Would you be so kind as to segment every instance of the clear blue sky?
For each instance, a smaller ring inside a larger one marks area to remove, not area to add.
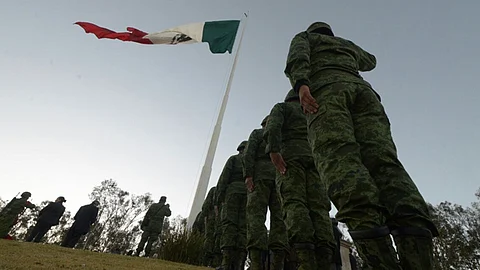
[[[2,34],[0,45],[0,198],[9,199],[19,191],[30,190],[33,203],[63,195],[67,198],[66,208],[72,211],[89,202],[87,194],[104,179],[114,178],[122,188],[137,194],[151,191],[156,201],[162,195],[168,196],[174,215],[187,216],[227,77],[231,59],[229,55],[211,55],[206,44],[171,46],[150,46],[111,40],[98,40],[72,23],[76,21],[87,21],[121,32],[128,26],[151,32],[193,22],[241,18],[244,11],[251,11],[209,186],[215,184],[226,160],[264,117],[275,103],[282,100],[290,86],[283,73],[290,39],[314,21],[325,21],[331,24],[336,35],[349,39],[377,56],[378,67],[364,76],[381,95],[390,119],[400,158],[428,201],[435,203],[445,200],[466,204],[474,200],[474,192],[480,185],[478,167],[480,116],[478,82],[480,6],[479,1],[379,1],[245,1],[127,1],[123,0],[39,1],[4,0],[0,12],[0,30]]]

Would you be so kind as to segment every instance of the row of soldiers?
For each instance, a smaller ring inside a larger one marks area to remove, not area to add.
[[[426,203],[413,181],[398,158],[396,148],[391,135],[390,124],[379,95],[359,73],[374,70],[377,58],[351,41],[335,36],[330,25],[317,21],[295,36],[291,42],[284,72],[292,86],[284,101],[275,105],[268,116],[261,122],[262,128],[253,130],[248,140],[241,143],[237,149],[239,153],[230,157],[226,163],[213,194],[213,205],[207,204],[219,218],[220,246],[222,253],[221,269],[242,269],[248,252],[252,270],[264,269],[263,255],[267,249],[273,252],[269,269],[283,269],[286,251],[291,247],[298,261],[298,269],[330,269],[335,246],[329,214],[332,201],[338,211],[336,218],[347,225],[366,269],[433,270],[433,237],[438,236],[438,231],[432,220]],[[206,210],[206,241],[212,241],[211,223],[215,220],[211,210]],[[265,225],[267,206],[270,211],[270,231],[268,235]],[[397,249],[393,249],[392,235]]]
[[[65,206],[62,204],[66,202],[65,197],[60,196],[54,201],[49,203],[38,212],[35,224],[25,240],[28,242],[40,242],[52,227],[58,225],[65,211]],[[89,232],[91,227],[97,219],[100,204],[97,199],[90,204],[82,206],[77,212],[74,217],[74,222],[67,232],[60,246],[73,248],[78,242],[81,237]],[[10,239],[9,233],[14,226],[25,209],[34,209],[37,207],[29,201],[31,194],[30,192],[23,192],[19,198],[14,197],[0,212],[0,239]]]
[[[137,256],[145,249],[145,257],[152,257],[152,247],[158,240],[163,228],[164,218],[171,216],[170,204],[166,204],[166,197],[162,196],[158,203],[154,203],[150,206],[141,223],[141,230],[143,231],[140,242],[137,247],[135,254]],[[28,242],[40,242],[52,227],[58,225],[65,211],[65,206],[62,204],[66,202],[66,198],[60,195],[55,201],[51,202],[39,211],[35,224],[25,240]],[[64,237],[61,246],[70,248],[74,248],[82,236],[86,235],[90,231],[92,226],[97,220],[100,204],[98,200],[94,200],[91,204],[85,205],[81,207],[74,216],[74,221]],[[25,209],[34,209],[37,207],[29,201],[31,194],[30,192],[23,192],[19,198],[14,197],[0,212],[0,239],[6,239],[10,238],[8,234],[17,222]]]

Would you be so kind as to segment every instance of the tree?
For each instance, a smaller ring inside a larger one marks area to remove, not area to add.
[[[456,269],[460,270],[475,269],[480,265],[480,209],[479,205],[480,199],[480,189],[476,194],[477,202],[472,203],[471,207],[465,207],[445,201],[435,206],[429,205],[434,221],[440,233],[439,237],[434,238],[434,247],[435,269],[444,270]]]
[[[134,247],[140,235],[140,220],[153,202],[151,195],[147,193],[143,195],[135,195],[121,189],[114,180],[111,179],[102,181],[100,185],[93,188],[92,192],[89,196],[91,200],[99,200],[100,206],[97,221],[91,230],[85,237],[85,242],[80,247],[101,252],[124,253],[128,250]]]

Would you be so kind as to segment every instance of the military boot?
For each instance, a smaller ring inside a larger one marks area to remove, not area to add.
[[[390,231],[388,227],[381,227],[363,230],[349,231],[356,247],[365,264],[364,270],[401,270],[393,245],[390,235]]]
[[[273,250],[272,258],[270,260],[270,266],[269,270],[284,270],[284,265],[286,254],[284,250]]]
[[[295,251],[298,262],[298,270],[308,270],[317,269],[315,261],[315,246],[311,243],[294,243],[293,247]]]
[[[400,264],[403,269],[414,270],[433,270],[433,251],[432,234],[430,230],[416,227],[400,227],[391,231],[391,233],[394,238],[400,260]]]
[[[222,251],[222,262],[220,267],[216,269],[227,270],[234,270],[234,264],[235,250],[231,248],[224,248]]]
[[[259,249],[251,249],[249,250],[250,266],[250,270],[265,270],[264,267],[264,260],[263,251]]]
[[[331,248],[324,246],[319,246],[321,247],[316,247],[315,252],[315,256],[317,267],[318,270],[325,270],[334,269],[336,268],[331,268],[333,267],[331,266],[336,264],[332,264],[333,258],[333,251]]]
[[[246,256],[247,258],[247,253],[245,250],[241,249],[237,250],[237,254],[235,265],[235,270],[244,270],[245,266]]]
[[[213,261],[213,267],[217,267],[221,265],[222,259],[222,253],[215,252],[217,253],[214,254]]]

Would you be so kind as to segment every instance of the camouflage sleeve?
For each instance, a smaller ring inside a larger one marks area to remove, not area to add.
[[[165,215],[163,216],[167,217],[170,217],[171,215],[171,211],[169,207],[170,206],[166,207],[165,208],[165,213],[164,211]]]
[[[221,205],[225,198],[225,194],[227,189],[233,168],[233,156],[232,155],[227,161],[224,167],[217,184],[216,188],[215,201],[215,205]]]
[[[202,206],[202,211],[203,213],[207,213],[210,209],[213,209],[213,204],[215,189],[211,188],[207,195],[207,196]]]
[[[358,59],[359,71],[360,71],[364,72],[373,70],[376,66],[376,57],[373,55],[362,49],[361,47],[350,41],[350,43],[355,49],[356,50],[359,57]]]
[[[289,52],[287,58],[286,67],[284,71],[292,86],[297,94],[300,86],[305,85],[309,86],[310,84],[309,80],[310,68],[310,48],[309,43],[306,36],[304,32],[303,32],[296,35],[292,40],[290,45]]]
[[[254,173],[255,157],[258,149],[263,139],[261,130],[254,130],[250,135],[247,145],[244,151],[243,159],[242,163],[243,167],[243,174],[244,178],[251,177],[252,177]]]
[[[284,121],[284,107],[281,105],[285,103],[278,103],[272,108],[263,136],[264,140],[267,142],[266,153],[279,153],[281,149],[282,133],[282,129]]]

